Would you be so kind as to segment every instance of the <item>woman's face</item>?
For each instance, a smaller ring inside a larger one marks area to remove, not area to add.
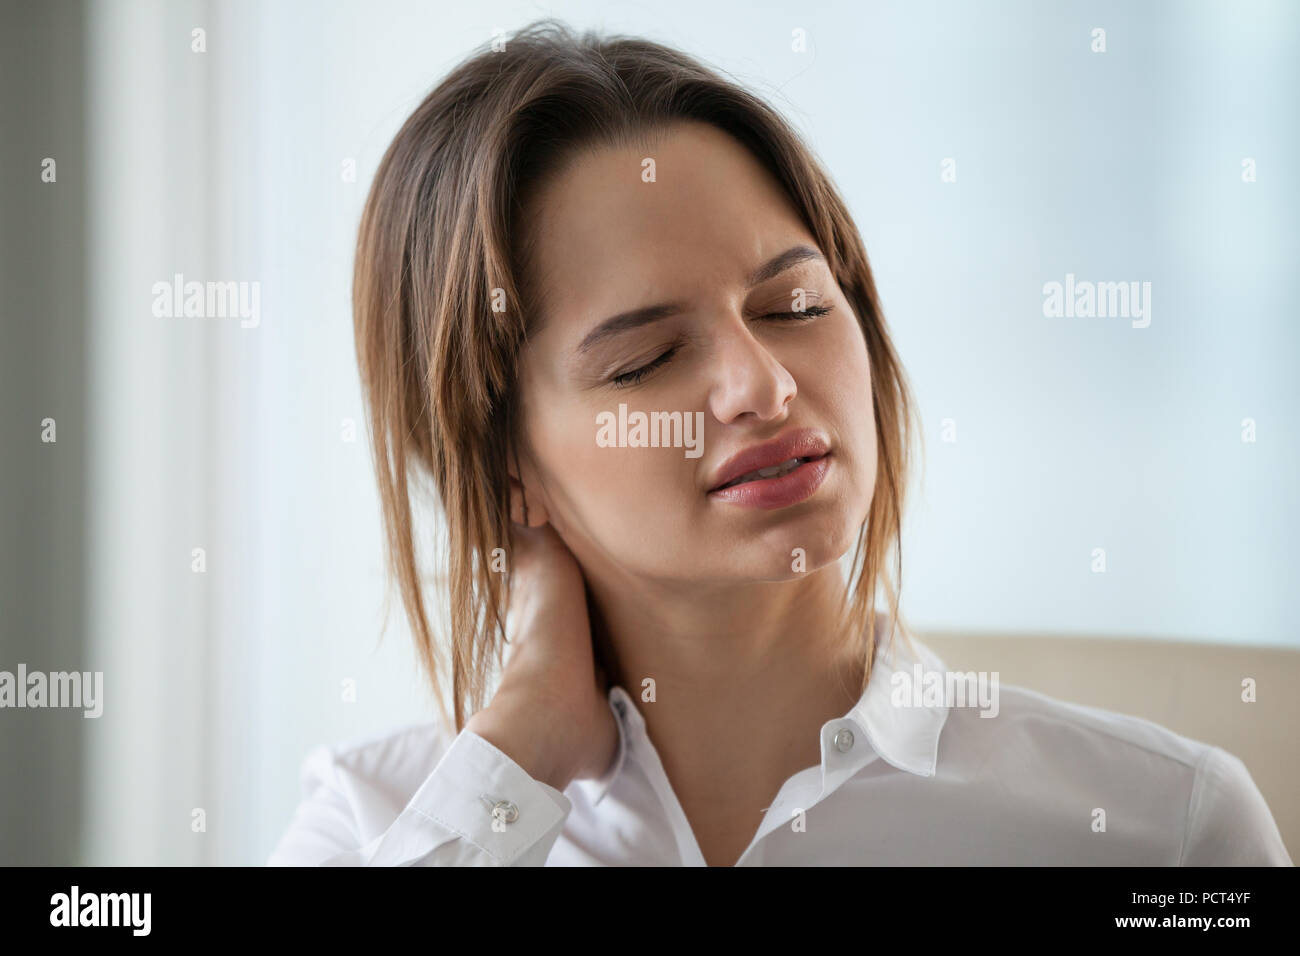
[[[691,122],[674,125],[648,156],[634,148],[610,148],[585,154],[540,186],[525,219],[533,246],[533,282],[541,297],[538,329],[521,356],[522,476],[532,523],[548,519],[586,570],[673,584],[790,580],[836,560],[851,547],[870,506],[876,475],[876,446],[868,355],[860,325],[815,242],[779,186],[743,147],[711,125]],[[739,462],[742,471],[792,458],[813,458],[786,475],[715,489],[736,471],[728,462],[756,446],[792,436],[806,440]],[[652,316],[607,325],[611,317],[667,304]],[[683,428],[673,432],[655,413],[677,413]],[[649,419],[643,432],[635,429],[638,411]]]

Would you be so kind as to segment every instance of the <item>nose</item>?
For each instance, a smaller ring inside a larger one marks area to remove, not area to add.
[[[741,317],[736,316],[733,321],[724,323],[717,333],[714,378],[709,397],[710,408],[714,417],[723,424],[731,424],[744,420],[745,415],[764,422],[779,418],[798,391],[795,380],[769,349],[756,339]]]

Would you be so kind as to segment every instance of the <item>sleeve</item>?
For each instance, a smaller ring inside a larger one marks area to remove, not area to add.
[[[573,806],[565,794],[527,774],[515,761],[479,735],[462,730],[389,828],[361,845],[357,816],[366,812],[357,802],[365,799],[366,788],[350,786],[338,757],[328,748],[318,747],[306,757],[301,771],[302,801],[266,865],[276,866],[543,866]]]
[[[1198,765],[1189,804],[1183,848],[1179,863],[1183,866],[1289,866],[1293,865],[1274,819],[1264,798],[1241,759],[1218,747],[1210,747]]]

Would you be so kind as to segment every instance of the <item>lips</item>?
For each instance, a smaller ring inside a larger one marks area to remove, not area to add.
[[[757,480],[780,477],[788,474],[800,465],[809,462],[811,458],[792,458],[781,464],[747,473],[721,486],[716,490],[722,490],[739,484]]]
[[[780,478],[808,463],[817,461],[829,454],[829,443],[813,429],[801,429],[744,450],[726,461],[717,469],[711,479],[710,493],[758,481]]]

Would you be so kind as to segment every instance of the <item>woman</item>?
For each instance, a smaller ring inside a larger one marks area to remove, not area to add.
[[[1148,723],[1003,687],[995,714],[896,692],[915,674],[943,674],[942,661],[907,637],[899,618],[897,538],[913,427],[911,397],[887,332],[862,241],[831,181],[789,127],[766,104],[682,54],[642,40],[575,35],[547,20],[454,69],[407,120],[380,165],[361,223],[354,288],[357,346],[370,412],[392,564],[433,686],[449,672],[452,713],[440,720],[346,748],[318,748],[304,764],[304,800],[271,863],[402,865],[509,864],[1290,863],[1268,810],[1244,766],[1229,754]],[[412,527],[411,473],[431,475],[445,518],[450,637],[441,651],[428,622]],[[506,642],[512,647],[489,703],[483,701]],[[885,591],[889,612],[876,618],[876,589]]]

